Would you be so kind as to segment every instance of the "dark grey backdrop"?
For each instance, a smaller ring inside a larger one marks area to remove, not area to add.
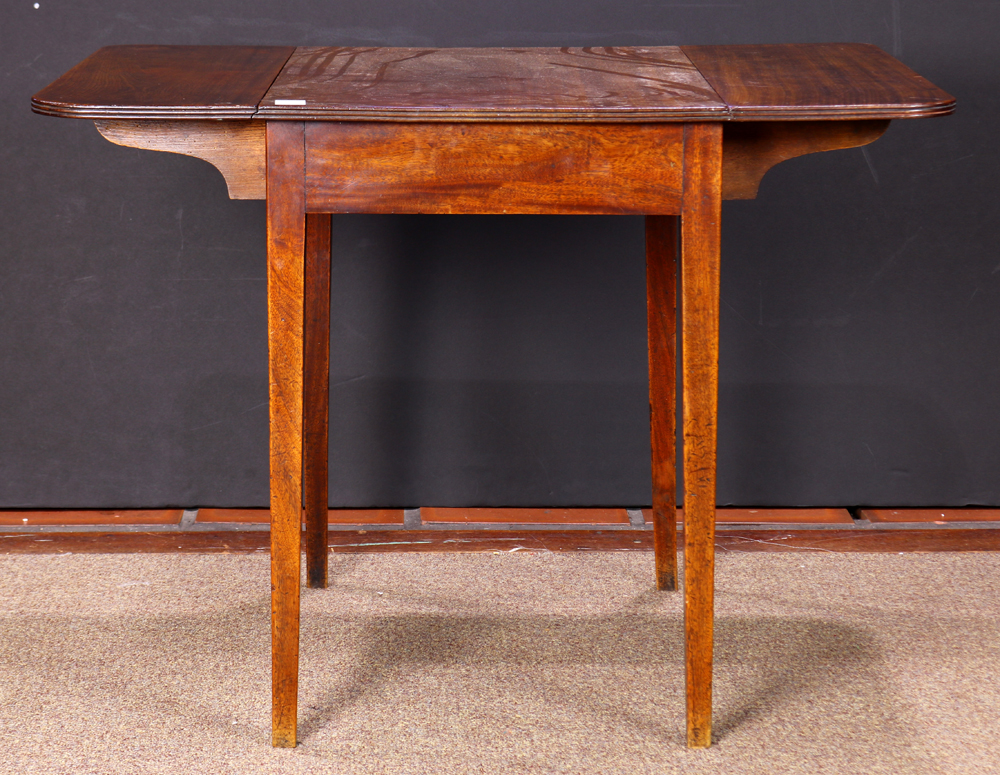
[[[31,115],[29,96],[101,45],[124,43],[374,45],[597,45],[855,41],[876,43],[959,98],[959,112],[950,118],[895,123],[876,145],[788,161],[765,177],[758,200],[725,204],[718,494],[721,505],[1000,505],[1000,254],[1000,200],[996,197],[1000,4],[965,0],[776,0],[672,3],[619,0],[368,0],[361,2],[230,0],[39,0],[15,0],[0,11],[0,507],[264,506],[267,502],[267,448],[264,207],[260,202],[230,202],[220,173],[198,159],[113,147],[89,123]],[[337,217],[334,221],[331,504],[346,506],[483,505],[640,505],[650,503],[642,225],[635,217]]]

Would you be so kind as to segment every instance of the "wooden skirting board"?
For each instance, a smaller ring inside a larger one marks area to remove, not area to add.
[[[652,551],[652,525],[638,521],[635,509],[424,509],[416,530],[403,510],[330,510],[327,541],[330,552],[390,552]],[[844,509],[718,509],[715,549],[725,552],[781,552],[786,551],[863,552],[1000,551],[1000,509],[860,509],[856,520]],[[267,553],[270,544],[267,509],[72,510],[0,511],[0,554],[233,553]],[[638,516],[649,518],[645,509]]]
[[[338,553],[430,552],[611,551],[653,551],[651,530],[399,530],[338,530],[328,533],[329,550]],[[1000,551],[1000,528],[971,529],[841,530],[763,530],[739,529],[717,531],[714,545],[719,552],[853,552],[886,553],[954,551]],[[267,553],[271,544],[268,530],[252,531],[12,532],[0,533],[0,554],[243,553]]]

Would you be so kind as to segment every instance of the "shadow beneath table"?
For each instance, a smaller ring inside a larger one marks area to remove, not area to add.
[[[352,626],[357,647],[349,669],[337,676],[318,702],[301,711],[300,734],[304,741],[356,714],[375,713],[378,717],[365,723],[385,729],[396,713],[409,714],[407,697],[420,696],[421,722],[437,729],[462,730],[472,719],[493,718],[501,727],[505,714],[522,718],[527,711],[532,728],[559,740],[559,728],[571,722],[601,734],[684,746],[683,629],[680,619],[639,610],[601,616],[496,616],[428,614],[389,615],[351,624],[330,617],[314,624],[316,631]],[[811,730],[808,742],[795,741],[805,751],[836,747],[849,754],[854,741],[884,738],[906,747],[907,731],[896,719],[894,697],[883,679],[883,656],[874,636],[865,629],[823,620],[774,617],[723,617],[716,621],[715,700],[715,740],[719,743],[748,734],[785,737],[784,726]],[[499,711],[495,691],[507,705]]]

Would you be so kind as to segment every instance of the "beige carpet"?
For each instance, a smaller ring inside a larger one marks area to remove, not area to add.
[[[715,746],[706,752],[684,749],[681,596],[654,592],[650,553],[507,554],[332,555],[330,590],[304,592],[298,749],[276,751],[269,746],[269,588],[266,556],[0,556],[2,628],[0,632],[0,772],[7,773],[625,773],[828,773],[835,774],[1000,773],[1000,554],[731,554],[718,557]]]

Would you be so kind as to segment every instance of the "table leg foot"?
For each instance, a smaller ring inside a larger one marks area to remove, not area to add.
[[[676,452],[676,297],[677,217],[659,215],[645,217],[647,280],[647,307],[650,421],[652,468],[652,509],[656,584],[659,591],[677,590]]]
[[[710,748],[712,743],[711,734],[711,717],[707,718],[704,723],[693,723],[689,722],[687,732],[687,748]]]
[[[677,575],[676,568],[672,569],[663,569],[657,566],[656,571],[656,582],[658,591],[677,591]]]

